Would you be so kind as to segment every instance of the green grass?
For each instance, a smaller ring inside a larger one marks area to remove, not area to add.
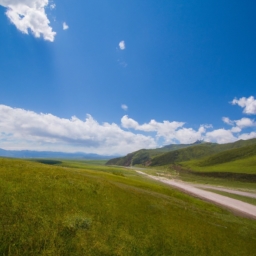
[[[243,158],[241,159],[213,165],[200,166],[203,161],[192,161],[180,163],[184,166],[190,168],[195,171],[204,172],[225,172],[253,174],[256,174],[256,155],[247,158]]]
[[[35,162],[42,163],[52,165],[64,166],[69,167],[81,167],[91,165],[106,165],[104,164],[108,161],[106,160],[80,160],[62,159],[26,159],[33,162]]]
[[[229,212],[211,204],[186,195],[160,183],[146,179],[138,175],[134,171],[120,168],[99,166],[77,162],[63,161],[62,166],[50,165],[20,160],[0,159],[0,255],[65,255],[172,255],[254,255],[256,250],[256,221],[235,216]]]

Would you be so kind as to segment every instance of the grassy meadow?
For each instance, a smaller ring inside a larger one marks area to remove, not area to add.
[[[241,173],[252,174],[256,174],[256,155],[249,157],[231,161],[226,162],[222,163],[218,163],[206,165],[203,164],[209,159],[201,160],[202,161],[197,160],[194,160],[186,162],[181,163],[184,167],[188,167],[192,169],[193,170],[201,172],[224,172]]]
[[[142,177],[132,170],[103,165],[103,162],[74,161],[61,160],[40,162],[0,158],[0,255],[52,255],[56,256],[69,255],[167,255],[255,255],[256,247],[256,221],[237,216],[223,209],[175,190],[163,184]]]

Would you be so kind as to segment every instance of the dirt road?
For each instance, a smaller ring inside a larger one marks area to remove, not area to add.
[[[137,173],[141,174],[148,177],[149,178],[162,182],[178,189],[190,194],[196,197],[209,201],[213,202],[218,205],[223,206],[243,215],[249,217],[256,219],[256,206],[234,199],[224,196],[217,194],[213,192],[206,191],[186,182],[168,179],[163,177],[159,177],[151,175],[149,175],[141,171],[135,169]]]
[[[220,186],[214,186],[206,185],[196,184],[195,186],[199,188],[205,189],[209,189],[214,190],[226,192],[233,194],[239,195],[247,197],[254,198],[256,199],[256,192],[252,193],[253,192],[247,192],[233,189],[229,188],[225,188]]]

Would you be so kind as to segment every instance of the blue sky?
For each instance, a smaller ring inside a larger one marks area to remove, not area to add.
[[[149,0],[145,1],[125,0],[95,0],[81,1],[59,0],[0,0],[0,148],[9,149],[27,149],[77,152],[78,151],[105,154],[124,154],[142,148],[153,148],[172,143],[192,143],[199,139],[221,143],[256,137],[256,124],[254,120],[256,113],[256,21],[256,3],[252,1],[207,1]]]

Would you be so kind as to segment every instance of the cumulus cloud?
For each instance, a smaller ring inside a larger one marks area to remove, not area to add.
[[[255,124],[254,120],[253,120],[249,118],[243,118],[239,120],[236,120],[234,121],[237,127],[241,128],[242,129],[247,127],[251,127],[255,126]]]
[[[236,98],[231,102],[233,105],[237,105],[236,104],[245,109],[242,111],[247,114],[256,114],[256,101],[253,96],[251,96],[247,98],[245,97],[241,97],[243,98],[237,99]]]
[[[69,29],[69,27],[66,23],[65,21],[63,24],[63,30],[65,30]]]
[[[231,130],[232,133],[238,133],[242,131],[242,129],[238,127],[232,127]]]
[[[30,149],[40,148],[42,150],[47,150],[52,149],[57,150],[61,150],[65,149],[71,152],[78,151],[106,154],[123,154],[143,148],[153,148],[157,146],[155,141],[152,137],[125,131],[116,124],[105,123],[99,124],[92,116],[88,115],[84,121],[74,116],[72,118],[68,119],[58,117],[51,114],[35,113],[35,112],[17,108],[13,108],[4,105],[0,105],[0,139],[5,148],[19,149],[26,145]]]
[[[124,104],[123,105],[122,103],[121,108],[126,111],[128,110],[128,106]]]
[[[53,42],[56,34],[50,25],[49,26],[50,22],[45,12],[45,8],[48,4],[48,0],[0,0],[0,5],[1,5],[7,8],[6,15],[10,20],[17,28],[19,30],[23,33],[28,34],[30,30],[34,36],[38,38],[41,36],[46,40]],[[50,8],[54,6],[53,3]]]
[[[253,132],[249,133],[242,134],[238,137],[239,141],[240,139],[245,140],[256,138],[256,132]]]
[[[231,130],[222,129],[218,129],[210,132],[207,132],[204,138],[205,141],[212,142],[216,142],[222,144],[236,141],[237,139],[233,134]]]
[[[120,43],[119,41],[119,47],[121,50],[125,50],[126,46],[125,45],[125,41],[121,41]]]
[[[159,122],[152,120],[148,123],[145,123],[141,125],[136,121],[126,115],[122,117],[121,122],[122,127],[129,129],[132,129],[145,132],[156,132],[157,139],[158,138],[162,137],[165,141],[165,143],[177,143],[177,141],[181,143],[192,143],[198,140],[202,139],[202,136],[205,132],[205,128],[204,126],[200,126],[198,130],[195,130],[191,128],[187,128],[183,127],[185,123],[183,122],[177,122],[175,121],[171,122],[167,121]]]
[[[238,130],[240,131],[245,128],[250,127],[256,126],[256,124],[254,120],[249,118],[242,118],[238,120],[231,120],[227,117],[223,117],[222,119],[224,123],[225,123],[232,126],[237,126],[232,128],[233,131],[238,132]]]

